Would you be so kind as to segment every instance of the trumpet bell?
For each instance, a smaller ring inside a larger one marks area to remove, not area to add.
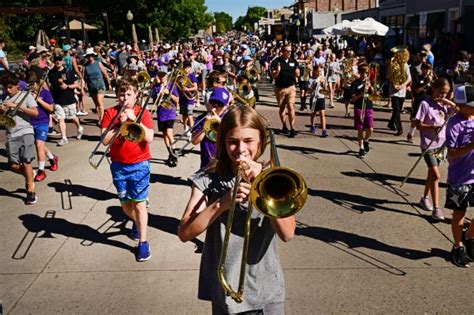
[[[140,85],[144,84],[150,80],[150,76],[146,70],[142,70],[144,71],[140,71],[137,75],[137,80]]]
[[[285,167],[278,166],[270,168],[264,171],[258,176],[253,181],[250,194],[250,199],[252,203],[258,211],[267,216],[273,218],[284,218],[293,215],[302,209],[307,199],[307,186],[302,176],[293,170]]]
[[[374,95],[370,95],[369,94],[368,99],[373,102],[377,102],[381,101],[382,98],[381,95],[377,94],[372,94]]]
[[[122,125],[120,129],[120,133],[124,139],[131,142],[138,143],[144,140],[145,138],[145,132],[142,126],[139,124],[132,122],[127,122],[123,124]]]
[[[13,118],[9,116],[4,114],[5,115],[0,115],[0,127],[8,128],[12,128],[16,127],[16,123],[14,119]]]

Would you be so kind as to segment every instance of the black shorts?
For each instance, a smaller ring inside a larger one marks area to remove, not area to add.
[[[301,90],[307,90],[308,88],[308,86],[309,82],[307,81],[299,81],[299,86]]]
[[[175,120],[167,120],[165,121],[158,121],[158,130],[162,132],[163,132],[167,129],[173,129],[174,124]]]
[[[343,102],[350,102],[352,98],[351,88],[344,88],[343,91]]]
[[[448,187],[446,191],[446,197],[445,208],[457,211],[463,211],[470,207],[474,207],[474,184],[469,184],[456,186],[448,183]]]
[[[316,100],[313,99],[315,98],[312,98],[311,103],[311,108],[312,112],[316,112],[318,111],[325,110],[325,99],[323,98],[316,98]]]

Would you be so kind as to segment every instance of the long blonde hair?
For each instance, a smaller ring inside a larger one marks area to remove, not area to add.
[[[266,144],[266,134],[268,126],[266,120],[252,108],[248,106],[238,106],[229,110],[229,111],[222,119],[217,135],[216,143],[217,147],[217,153],[215,159],[212,160],[206,170],[206,172],[211,173],[217,172],[222,175],[227,171],[232,170],[232,159],[228,156],[226,148],[226,139],[229,131],[235,128],[249,128],[258,130],[260,140],[259,147],[256,158],[259,158],[264,152]]]

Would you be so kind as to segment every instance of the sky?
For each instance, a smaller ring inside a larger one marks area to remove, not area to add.
[[[288,6],[294,3],[294,0],[205,0],[205,4],[208,8],[208,12],[225,12],[232,16],[234,23],[239,16],[243,16],[246,14],[248,6],[260,6],[265,8],[270,9],[280,8],[284,6]]]

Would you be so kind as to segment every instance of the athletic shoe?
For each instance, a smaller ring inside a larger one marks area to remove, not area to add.
[[[137,225],[133,222],[132,228],[130,232],[129,236],[132,240],[137,241],[139,240],[139,234]]]
[[[413,144],[414,143],[413,136],[409,134],[407,134],[407,141],[408,143],[412,143]]]
[[[420,207],[424,210],[428,211],[432,211],[434,210],[433,207],[430,202],[429,198],[421,197],[419,204]]]
[[[465,268],[469,267],[469,264],[470,260],[466,253],[465,248],[463,247],[455,248],[453,245],[453,248],[451,252],[451,262],[455,264],[456,266]]]
[[[361,148],[359,151],[359,156],[362,160],[364,158],[366,154],[365,150]]]
[[[315,135],[316,135],[317,129],[313,126],[311,127],[310,128],[310,132]]]
[[[335,106],[331,104],[329,104],[328,106],[327,104],[327,108],[331,109],[335,108]]]
[[[327,130],[325,128],[322,132],[321,138],[322,137],[328,137],[329,135]]]
[[[77,133],[76,139],[77,138],[79,140],[81,140],[82,137],[84,132],[84,128],[83,126],[79,126]]]
[[[367,154],[370,150],[369,141],[363,141],[364,150]]]
[[[63,146],[68,143],[68,139],[66,138],[61,138],[57,144],[57,146]]]
[[[27,192],[25,203],[27,205],[35,204],[37,202],[37,198],[35,192]]]
[[[136,259],[138,262],[142,262],[150,259],[151,257],[150,247],[148,242],[146,241],[144,242],[139,242],[137,249],[136,258]]]
[[[439,207],[435,207],[432,212],[432,218],[437,221],[444,221],[444,219],[445,219],[442,211]]]
[[[391,124],[389,124],[388,123],[387,128],[393,131],[397,131],[397,127],[396,129],[395,125]]]
[[[289,132],[288,137],[290,138],[294,138],[297,134],[296,130],[293,129]]]
[[[44,170],[38,170],[38,172],[34,178],[34,181],[39,182],[45,180],[47,176]]]
[[[58,167],[58,160],[59,160],[58,156],[54,155],[53,159],[51,159],[49,160],[51,167],[50,165],[50,170],[53,171],[57,171]]]
[[[403,134],[403,131],[397,131],[395,134],[395,136],[399,136]]]
[[[283,126],[282,130],[281,128],[281,133],[285,135],[288,134],[289,131],[287,127],[285,126]]]
[[[48,131],[48,136],[56,136],[60,134],[54,129],[52,128],[49,128]]]

